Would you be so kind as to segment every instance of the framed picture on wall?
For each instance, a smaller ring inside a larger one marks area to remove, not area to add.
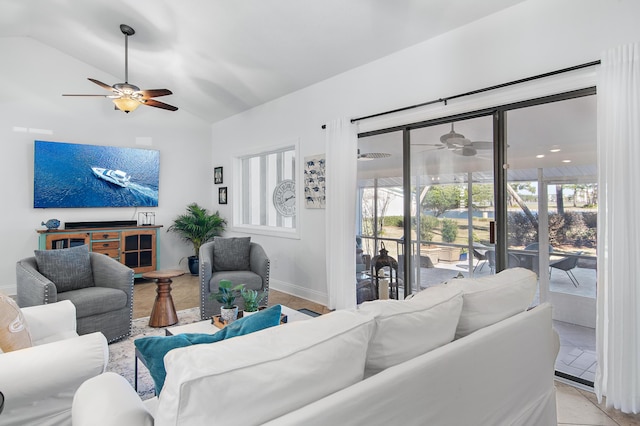
[[[223,167],[215,167],[214,170],[214,184],[222,184],[223,182]]]
[[[220,188],[219,189],[219,204],[227,204],[227,187],[222,187]]]

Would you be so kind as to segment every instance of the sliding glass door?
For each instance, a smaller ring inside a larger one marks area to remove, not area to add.
[[[495,254],[489,228],[495,216],[493,162],[493,132],[491,115],[413,129],[410,133],[411,221],[412,233],[409,241],[412,255],[413,290],[419,290],[458,276],[469,277],[493,273],[495,269]]]
[[[360,135],[358,176],[359,196],[358,234],[356,238],[358,302],[383,297],[403,298],[407,294],[458,276],[475,277],[514,267],[528,268],[537,273],[539,282],[535,303],[550,302],[554,308],[554,325],[560,335],[561,349],[557,361],[557,374],[592,386],[596,364],[595,356],[597,180],[596,135],[596,96],[593,88],[531,100],[462,115],[442,118]],[[376,266],[382,259],[392,265],[378,272]]]
[[[596,131],[596,95],[576,98],[515,109],[507,112],[508,206],[508,254],[518,265],[535,271],[539,277],[539,301],[552,303],[554,310],[554,325],[561,337],[561,349],[555,365],[558,373],[590,385],[595,377],[596,266],[597,178]]]

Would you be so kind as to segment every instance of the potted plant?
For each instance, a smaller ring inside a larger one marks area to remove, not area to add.
[[[209,213],[207,209],[200,206],[196,203],[192,203],[187,206],[187,213],[181,215],[177,217],[167,231],[175,232],[180,235],[182,239],[193,244],[194,255],[188,257],[189,269],[192,275],[198,275],[199,267],[199,252],[201,245],[211,240],[215,236],[221,235],[225,228],[226,220],[221,217],[217,211],[214,213]]]
[[[461,248],[460,255],[459,254],[459,259],[460,261],[464,261],[467,260],[468,256],[468,249],[464,248]]]
[[[244,316],[252,314],[258,312],[259,308],[259,303],[263,300],[266,295],[266,292],[259,292],[253,289],[241,288],[241,296],[244,301]]]
[[[236,298],[241,296],[241,292],[244,287],[244,284],[240,284],[233,286],[232,282],[228,280],[221,280],[219,283],[219,287],[218,292],[210,294],[210,299],[214,299],[222,304],[221,309],[221,318],[223,322],[230,323],[237,319],[238,313],[238,307],[234,303]]]

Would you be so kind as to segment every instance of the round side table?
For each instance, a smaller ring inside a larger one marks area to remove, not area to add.
[[[149,327],[163,327],[176,324],[178,320],[175,308],[171,294],[171,278],[182,276],[185,272],[181,270],[160,270],[143,273],[142,277],[146,279],[152,279],[156,281],[157,289],[157,295],[152,310],[149,323]]]

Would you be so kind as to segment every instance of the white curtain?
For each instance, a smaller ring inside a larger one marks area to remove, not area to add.
[[[349,119],[344,118],[331,121],[326,124],[326,161],[325,165],[326,201],[326,271],[328,291],[328,308],[333,309],[343,309],[356,307],[355,244],[357,149],[357,134],[356,125],[351,123]]]
[[[596,330],[598,366],[596,374],[595,389],[599,401],[606,396],[606,405],[628,413],[640,413],[640,152],[640,44],[623,46],[604,52],[598,78],[598,188],[599,192],[598,229],[597,326]]]

